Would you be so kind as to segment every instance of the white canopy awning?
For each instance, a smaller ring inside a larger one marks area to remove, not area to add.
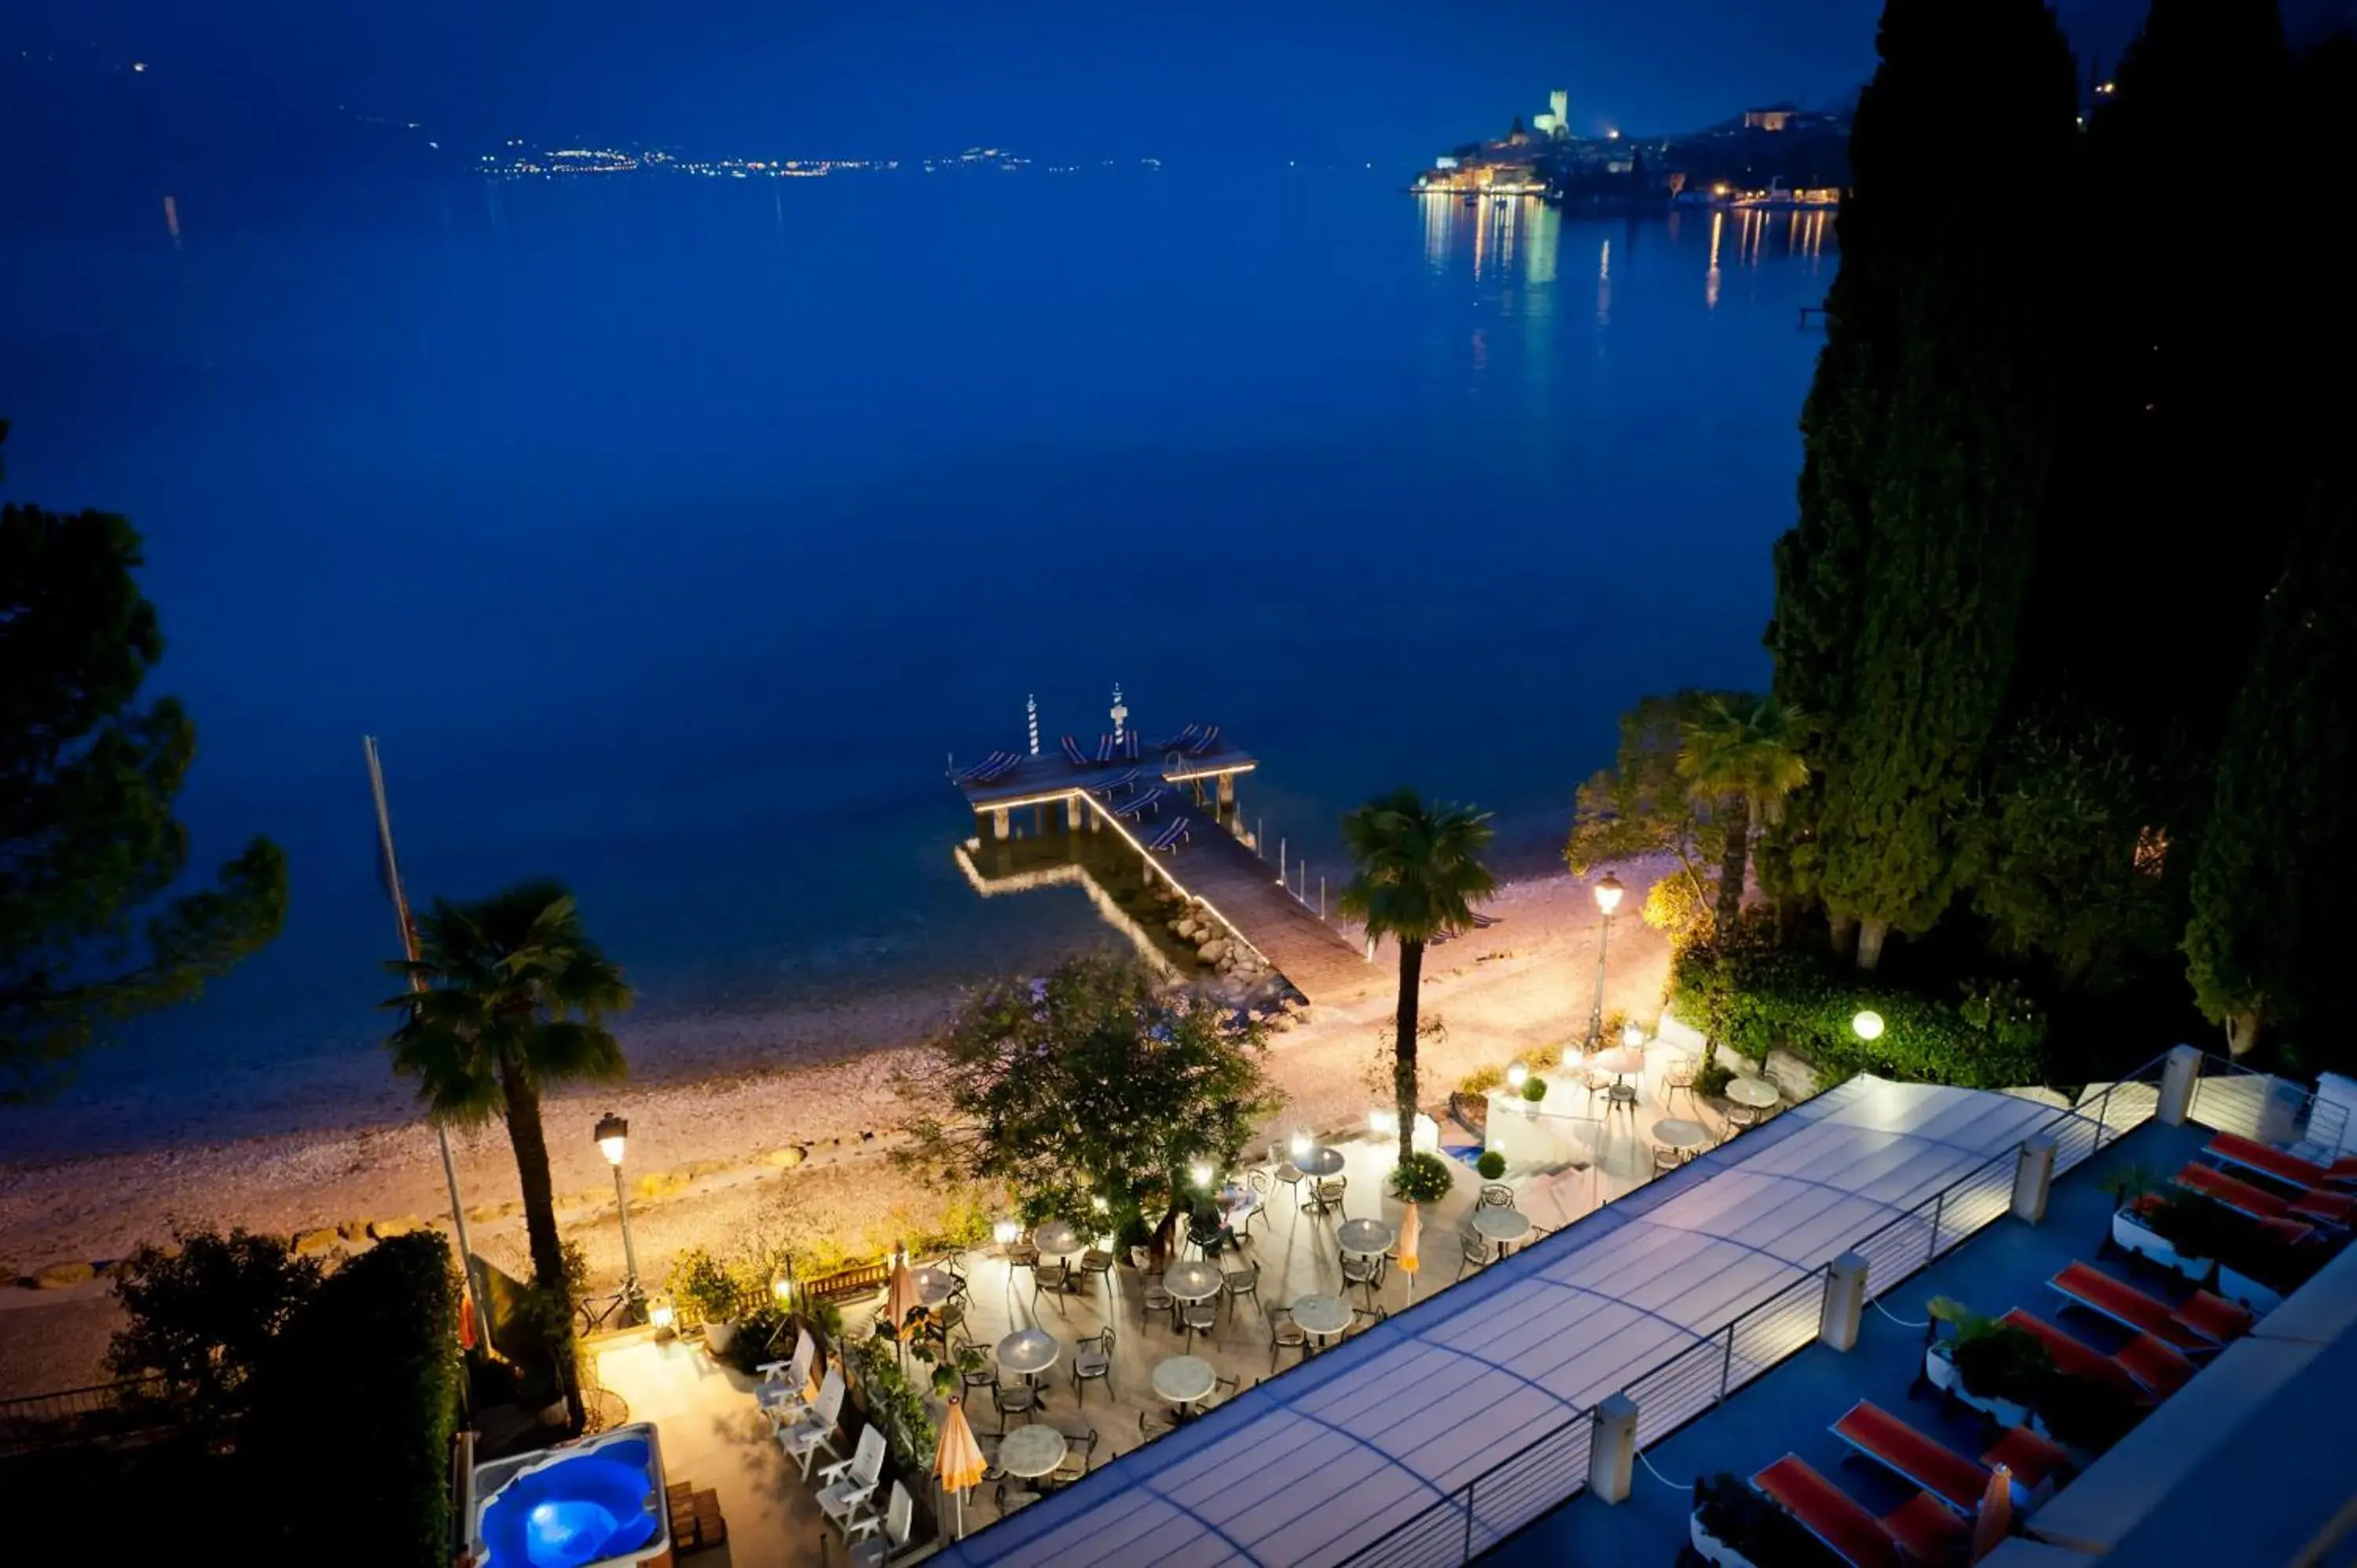
[[[1858,1077],[1360,1336],[949,1550],[944,1563],[1082,1568],[1088,1564],[1327,1568],[1394,1532],[1467,1483],[1772,1296],[2055,1117],[2053,1108],[2006,1095]]]

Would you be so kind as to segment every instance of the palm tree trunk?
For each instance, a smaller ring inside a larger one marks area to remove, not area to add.
[[[1829,946],[1833,955],[1836,960],[1850,957],[1857,923],[1856,916],[1835,913],[1829,910],[1827,915]]]
[[[1723,853],[1715,920],[1717,934],[1722,941],[1734,936],[1740,909],[1746,877],[1749,825],[1749,803],[1738,795],[1728,805],[1726,824],[1726,844]]]
[[[1869,972],[1875,971],[1891,924],[1888,919],[1870,916],[1860,918],[1858,931],[1856,967],[1859,972]]]
[[[2247,1054],[2255,1043],[2263,1022],[2262,1011],[2255,1006],[2229,1014],[2224,1022],[2230,1058],[2239,1058]]]
[[[564,1324],[563,1341],[549,1348],[556,1361],[573,1428],[577,1431],[586,1426],[586,1410],[572,1365],[572,1306],[565,1274],[561,1239],[556,1226],[552,1177],[541,1117],[539,1095],[529,1079],[511,1063],[501,1064],[501,1087],[505,1103],[505,1120],[517,1165],[535,1287],[562,1303],[561,1315],[552,1315]]]
[[[1399,1122],[1399,1158],[1403,1163],[1411,1155],[1417,1105],[1417,1053],[1421,966],[1425,942],[1402,939],[1400,942],[1400,985],[1397,1007],[1394,1079],[1395,1103]]]

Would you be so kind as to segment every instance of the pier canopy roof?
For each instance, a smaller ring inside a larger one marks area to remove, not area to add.
[[[950,1549],[944,1563],[1078,1568],[1092,1564],[1327,1568],[1375,1543],[1480,1473],[1564,1424],[1893,1221],[1947,1186],[2052,1120],[2052,1106],[2002,1094],[1857,1077],[1297,1369],[1263,1382],[1214,1412]],[[1817,1303],[1799,1304],[1813,1333]]]

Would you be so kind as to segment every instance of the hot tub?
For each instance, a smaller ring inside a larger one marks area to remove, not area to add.
[[[474,1561],[479,1568],[586,1568],[647,1563],[664,1558],[670,1546],[663,1509],[663,1472],[655,1427],[643,1423],[624,1426],[571,1446],[496,1462],[475,1470]]]

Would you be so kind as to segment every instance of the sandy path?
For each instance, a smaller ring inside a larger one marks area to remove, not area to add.
[[[891,1086],[892,1067],[937,1016],[916,1007],[898,1039],[843,1042],[855,1054],[801,1067],[772,1067],[775,1048],[748,1036],[737,1068],[701,1079],[551,1096],[544,1115],[564,1220],[601,1281],[622,1272],[610,1176],[589,1130],[609,1105],[630,1119],[630,1174],[668,1179],[678,1193],[632,1201],[633,1230],[643,1274],[659,1279],[673,1251],[699,1241],[722,1250],[753,1229],[771,1229],[782,1205],[855,1246],[874,1246],[928,1218],[939,1204],[893,1170],[882,1155],[905,1111]],[[287,1234],[347,1220],[447,1216],[447,1197],[431,1130],[416,1123],[350,1133],[288,1135],[0,1170],[0,1273],[23,1275],[55,1261],[112,1259],[178,1226],[234,1225]],[[1560,874],[1509,886],[1493,906],[1502,923],[1433,951],[1427,961],[1423,1011],[1445,1024],[1448,1037],[1425,1058],[1425,1101],[1437,1102],[1464,1072],[1583,1031],[1594,984],[1597,913],[1585,885]],[[1383,954],[1362,995],[1327,1004],[1275,1038],[1269,1067],[1287,1103],[1272,1128],[1360,1126],[1369,1108],[1383,1101],[1393,993],[1390,956]],[[20,1340],[0,1361],[0,1393],[67,1386],[93,1377],[102,1282],[63,1294],[0,1289],[0,1340]],[[479,1252],[522,1271],[513,1163],[503,1132],[496,1125],[453,1140]],[[1607,1005],[1649,1018],[1659,1003],[1667,954],[1661,938],[1631,917],[1643,897],[1644,873],[1620,868],[1631,892],[1613,929]],[[791,1171],[764,1159],[798,1147],[809,1157]]]

